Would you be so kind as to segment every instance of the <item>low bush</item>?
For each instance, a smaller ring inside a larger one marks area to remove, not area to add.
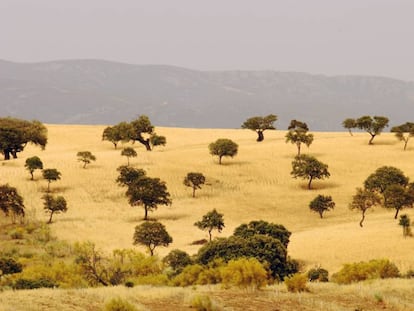
[[[298,273],[297,273],[293,275],[284,279],[284,282],[289,292],[300,292],[307,291],[307,275]]]
[[[104,311],[139,311],[136,307],[127,301],[120,298],[113,298],[105,304]]]
[[[51,288],[59,286],[51,280],[41,278],[32,280],[30,279],[18,278],[14,283],[12,287],[12,288],[16,290],[26,289],[47,288]]]
[[[309,281],[314,282],[316,281],[321,282],[328,282],[329,280],[329,275],[328,271],[320,267],[315,268],[311,269],[310,269],[307,274]]]
[[[1,257],[0,260],[0,276],[2,275],[18,273],[22,271],[22,265],[18,262],[12,258]]]
[[[198,311],[219,311],[223,310],[223,309],[216,301],[212,300],[209,296],[205,295],[196,295],[190,298],[190,306]]]
[[[17,227],[9,232],[9,234],[11,238],[16,240],[20,240],[24,238],[25,229],[21,227]]]

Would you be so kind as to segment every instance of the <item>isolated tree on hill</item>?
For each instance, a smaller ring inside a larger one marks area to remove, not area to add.
[[[9,160],[11,155],[15,158],[17,158],[17,153],[23,151],[27,144],[30,143],[37,145],[44,149],[47,143],[47,128],[40,122],[35,120],[33,121],[28,121],[9,117],[7,118],[0,118],[0,151],[4,156],[4,160]]]
[[[389,120],[387,117],[379,116],[373,116],[375,117],[367,116],[363,116],[357,119],[356,119],[355,123],[356,127],[360,129],[365,131],[371,135],[371,139],[370,139],[368,144],[371,145],[373,144],[373,139],[382,132],[384,128],[388,126]]]
[[[335,205],[335,202],[333,201],[331,196],[318,195],[318,196],[311,201],[309,205],[310,210],[319,213],[321,219],[322,217],[323,219],[323,213],[332,209],[334,209]]]
[[[158,205],[170,205],[172,201],[171,201],[169,192],[167,190],[166,184],[158,178],[151,178],[146,176],[142,176],[130,184],[128,186],[127,194],[130,206],[143,206],[145,211],[144,220],[148,220],[148,211],[151,211],[157,209]]]
[[[266,130],[274,130],[275,128],[273,124],[273,123],[277,121],[277,116],[272,114],[263,117],[259,116],[257,116],[249,118],[243,123],[241,127],[244,129],[249,129],[254,131],[257,132],[258,136],[257,141],[260,142],[264,140],[264,137],[263,132]]]
[[[190,187],[193,189],[192,196],[195,197],[195,193],[196,189],[201,189],[201,184],[202,186],[205,182],[205,176],[201,173],[193,172],[189,172],[191,173],[188,173],[183,182],[185,186]]]
[[[86,168],[86,165],[91,163],[92,161],[96,161],[96,157],[89,151],[81,151],[77,153],[78,161],[82,162],[84,163],[83,168]]]
[[[365,218],[365,214],[368,209],[376,205],[380,205],[381,203],[381,199],[378,195],[377,193],[364,189],[360,188],[356,188],[357,192],[353,197],[349,207],[353,210],[358,210],[362,212],[362,217],[360,223],[359,222],[360,227],[363,227],[363,222]]]
[[[47,180],[48,182],[47,192],[50,192],[50,184],[52,181],[56,181],[61,179],[61,173],[56,169],[44,169],[42,175],[43,173],[43,178]]]
[[[220,157],[219,158],[219,164],[223,163],[222,162],[222,157],[233,157],[237,155],[238,149],[238,145],[230,139],[222,138],[223,139],[219,139],[214,142],[209,144],[209,150],[211,155]]]
[[[409,184],[409,180],[400,169],[390,166],[383,166],[378,168],[375,172],[368,176],[368,177],[364,182],[364,187],[368,190],[377,192],[383,195],[386,189],[391,185],[396,184],[405,187]]]
[[[401,185],[397,184],[392,184],[386,188],[383,194],[385,199],[384,202],[384,207],[389,208],[394,208],[396,211],[394,219],[397,219],[400,210],[406,208],[412,208],[414,204],[414,190],[410,188],[407,188]]]
[[[321,162],[312,156],[306,155],[296,156],[292,163],[292,168],[291,175],[295,178],[299,177],[303,179],[308,179],[308,189],[311,189],[311,184],[314,179],[320,179],[329,178],[330,174],[328,171],[328,165]]]
[[[42,197],[44,201],[44,209],[49,215],[49,219],[47,223],[49,224],[52,223],[52,218],[54,214],[63,213],[67,212],[67,203],[64,197],[60,196],[54,197],[48,194],[47,194]]]
[[[209,241],[213,240],[212,239],[212,230],[216,229],[219,233],[221,232],[224,227],[224,223],[223,214],[218,213],[215,208],[213,210],[204,215],[201,220],[193,224],[199,228],[199,229],[205,231],[206,229],[209,235]]]
[[[28,170],[31,176],[31,180],[35,179],[33,174],[36,169],[43,169],[43,164],[39,157],[35,156],[29,158],[27,158],[25,164],[26,169]]]
[[[127,158],[127,166],[129,166],[130,162],[130,160],[128,160],[132,157],[137,157],[137,152],[131,147],[127,147],[123,148],[123,149],[121,153],[122,156],[126,156]]]
[[[126,166],[119,166],[117,170],[119,171],[119,175],[116,180],[117,183],[121,186],[129,186],[135,182],[137,180],[142,177],[146,175],[146,174],[145,170],[141,169],[137,169],[132,167]]]
[[[157,221],[151,222],[145,222],[140,225],[136,226],[133,238],[133,245],[140,244],[146,246],[150,252],[153,257],[155,248],[159,246],[163,246],[167,247],[173,240],[166,230],[165,226]]]
[[[286,143],[290,142],[291,143],[296,145],[298,151],[297,155],[299,156],[301,151],[301,145],[304,144],[308,147],[312,144],[314,138],[313,134],[308,133],[309,128],[308,127],[306,123],[296,120],[291,120],[291,122],[288,128],[288,132],[285,137],[286,137]]]
[[[153,148],[157,146],[165,146],[167,142],[166,139],[166,137],[164,136],[156,135],[158,134],[154,133],[150,136],[150,143],[152,147]]]
[[[151,151],[150,140],[150,138],[143,138],[145,134],[149,136],[151,136],[154,132],[154,127],[151,123],[147,115],[141,115],[135,120],[131,122],[132,129],[130,138],[135,141],[139,142],[145,146],[147,151]]]
[[[353,136],[352,132],[351,130],[356,127],[356,120],[352,118],[348,118],[346,119],[342,122],[342,126],[346,129],[348,129],[350,135]]]
[[[3,185],[0,185],[0,210],[7,216],[11,215],[12,223],[15,223],[16,219],[21,218],[22,219],[25,215],[23,199],[19,194],[16,188],[12,187],[7,184]]]
[[[399,225],[402,226],[403,230],[403,235],[405,239],[407,236],[411,236],[411,230],[410,225],[411,227],[411,222],[409,216],[406,214],[404,214],[400,216]]]
[[[408,122],[405,123],[398,126],[395,126],[391,128],[391,132],[395,133],[395,135],[397,139],[404,142],[404,150],[406,150],[409,139],[414,136],[414,123]]]

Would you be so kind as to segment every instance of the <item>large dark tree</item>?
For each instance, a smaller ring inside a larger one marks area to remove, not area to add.
[[[219,158],[219,164],[223,163],[222,162],[222,157],[233,157],[237,155],[238,149],[238,145],[230,139],[222,138],[223,139],[219,139],[214,142],[209,144],[209,150],[211,155],[220,157]]]
[[[299,156],[301,152],[301,145],[304,144],[308,147],[312,144],[314,138],[313,134],[308,133],[309,129],[306,123],[296,120],[291,120],[286,137],[286,143],[290,142],[291,143],[296,145],[298,151],[297,155]]]
[[[24,207],[23,198],[19,195],[16,188],[12,187],[7,184],[3,185],[0,185],[0,210],[7,216],[11,215],[12,221],[14,223],[18,217],[23,218],[25,214]]]
[[[365,131],[371,135],[371,137],[368,144],[373,144],[373,139],[382,132],[384,128],[388,126],[389,120],[387,117],[379,116],[373,116],[375,117],[367,116],[363,116],[357,119],[356,119],[355,123],[356,127],[360,129]]]
[[[363,222],[365,218],[365,214],[368,209],[371,208],[376,205],[380,205],[381,203],[381,199],[378,195],[377,193],[364,189],[360,188],[357,188],[357,193],[353,196],[352,201],[349,206],[351,210],[355,209],[361,211],[362,215],[362,217],[359,223],[360,227],[363,227]]]
[[[266,130],[274,130],[275,128],[273,124],[273,123],[277,121],[277,116],[272,114],[263,117],[261,116],[257,116],[249,118],[243,123],[241,127],[244,129],[249,129],[254,131],[257,132],[258,136],[257,141],[260,142],[264,140],[264,137],[263,132]]]
[[[136,226],[133,238],[133,244],[140,244],[146,246],[150,252],[150,255],[153,256],[155,248],[159,246],[163,246],[167,247],[173,240],[166,230],[165,226],[157,221],[151,222],[145,222],[140,225]]]
[[[390,166],[384,166],[379,168],[367,178],[364,182],[364,187],[368,190],[377,192],[383,195],[386,189],[391,185],[396,184],[405,187],[409,184],[409,180],[400,169]]]
[[[212,239],[212,230],[216,229],[220,233],[224,227],[224,223],[223,214],[217,212],[215,208],[213,210],[209,212],[202,217],[202,220],[198,221],[193,225],[197,226],[200,230],[205,230],[208,232],[209,236],[209,241],[213,240]]]
[[[151,123],[148,117],[149,116],[141,115],[135,120],[131,122],[132,129],[130,138],[135,141],[139,142],[145,146],[147,151],[151,151],[150,138],[150,137],[154,132],[154,127]],[[143,136],[145,135],[149,136],[147,137]]]
[[[142,176],[130,184],[128,186],[127,195],[131,206],[143,206],[145,211],[144,220],[148,220],[148,211],[151,211],[157,209],[158,205],[167,205],[171,204],[170,194],[167,190],[166,184],[158,178],[151,178],[146,176]]]
[[[30,143],[37,145],[44,149],[47,143],[47,128],[40,122],[35,120],[31,121],[24,120],[8,117],[10,118],[0,118],[0,151],[4,156],[4,160],[9,160],[11,155],[15,158],[17,158],[17,153],[23,151],[26,145]]]
[[[320,179],[329,178],[330,174],[328,171],[328,165],[321,162],[312,156],[306,155],[296,156],[292,163],[292,168],[291,175],[295,178],[299,177],[304,179],[308,179],[308,189],[311,189],[311,184],[314,179]]]
[[[405,123],[397,126],[395,126],[391,128],[391,132],[395,133],[395,135],[397,139],[404,142],[404,150],[406,150],[409,139],[414,136],[414,123],[408,122]]]

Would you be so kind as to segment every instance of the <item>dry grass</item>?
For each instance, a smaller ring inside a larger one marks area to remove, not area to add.
[[[155,251],[162,256],[172,249],[178,248],[194,254],[199,247],[190,245],[192,241],[208,237],[193,225],[203,214],[214,208],[224,214],[226,227],[220,236],[228,236],[239,224],[259,219],[282,224],[293,232],[289,252],[292,257],[304,261],[309,267],[320,264],[331,272],[337,271],[343,263],[379,258],[388,258],[396,263],[402,271],[414,268],[414,257],[410,251],[414,245],[414,238],[403,238],[401,229],[393,218],[393,211],[378,208],[368,212],[364,228],[358,226],[360,214],[349,210],[348,206],[356,187],[361,186],[365,178],[377,168],[384,165],[397,166],[414,181],[414,145],[404,152],[401,145],[392,134],[383,134],[375,139],[374,146],[367,146],[369,135],[365,133],[357,133],[353,138],[347,133],[316,133],[313,145],[308,149],[304,148],[303,153],[311,154],[329,165],[331,176],[330,180],[314,182],[314,190],[306,191],[306,181],[290,178],[291,162],[296,152],[295,146],[284,142],[285,131],[266,131],[263,143],[256,143],[254,132],[247,130],[157,128],[157,133],[167,137],[167,146],[148,153],[139,143],[133,145],[139,156],[130,160],[132,165],[146,170],[149,176],[158,177],[166,181],[173,200],[172,207],[162,206],[150,216],[165,224],[175,242],[167,249],[161,248]],[[56,168],[62,172],[62,180],[52,183],[51,188],[54,193],[63,195],[68,200],[68,213],[54,216],[53,230],[59,238],[70,241],[91,240],[106,251],[118,248],[131,248],[134,227],[142,221],[143,209],[139,207],[130,207],[124,195],[125,190],[116,185],[117,167],[126,163],[127,159],[120,155],[121,149],[115,150],[110,143],[100,141],[104,126],[81,126],[49,125],[49,144],[44,152],[29,145],[18,160],[0,161],[0,180],[18,188],[24,197],[27,208],[39,218],[47,221],[47,216],[43,213],[41,197],[47,185],[39,171],[35,172],[35,181],[30,181],[29,173],[24,169],[25,158],[38,154],[46,168]],[[221,166],[209,155],[207,145],[218,138],[230,138],[239,144],[239,153],[234,159],[224,159]],[[331,195],[336,203],[335,210],[327,213],[324,219],[309,211],[308,204],[318,194]],[[191,171],[202,172],[207,178],[207,185],[196,192],[196,198],[191,198],[191,190],[182,184],[185,174]],[[81,163],[76,160],[76,152],[90,150],[98,159],[84,170]],[[413,210],[403,211],[414,219]]]

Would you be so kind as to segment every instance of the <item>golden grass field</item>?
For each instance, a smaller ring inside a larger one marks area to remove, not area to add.
[[[402,145],[391,133],[385,133],[375,138],[373,147],[367,144],[369,137],[368,133],[357,133],[352,137],[346,132],[323,133],[314,132],[315,139],[310,148],[303,147],[303,153],[314,155],[321,161],[328,164],[331,179],[313,182],[313,190],[306,190],[306,180],[294,179],[290,176],[291,162],[296,154],[296,146],[284,142],[285,131],[265,131],[265,141],[259,143],[255,141],[256,135],[253,131],[237,129],[202,129],[156,128],[157,133],[167,137],[167,145],[148,153],[140,143],[122,145],[134,147],[139,156],[131,159],[131,165],[145,169],[148,175],[166,181],[173,203],[170,207],[161,206],[149,216],[163,222],[174,241],[169,248],[157,248],[156,253],[162,257],[175,247],[194,254],[199,246],[189,245],[192,241],[207,238],[207,234],[192,225],[207,212],[215,208],[224,215],[226,229],[220,234],[213,232],[213,236],[230,236],[234,228],[242,223],[260,219],[285,225],[292,233],[288,251],[291,257],[301,260],[309,267],[320,265],[332,273],[338,271],[342,264],[377,258],[387,258],[396,263],[402,272],[414,268],[414,238],[403,238],[402,229],[393,217],[395,211],[378,208],[368,211],[363,229],[359,227],[360,213],[349,210],[348,206],[356,187],[360,187],[367,176],[383,165],[398,167],[414,181],[414,145],[403,151]],[[59,239],[74,241],[91,240],[108,253],[115,248],[142,248],[132,245],[132,236],[136,225],[143,221],[143,207],[130,207],[124,194],[126,189],[118,186],[115,182],[118,166],[126,164],[127,158],[120,156],[122,144],[115,150],[110,142],[100,141],[104,126],[58,125],[48,125],[48,145],[44,151],[29,145],[16,160],[0,161],[0,181],[16,187],[24,198],[28,215],[46,221],[41,198],[48,183],[41,178],[41,171],[35,171],[35,181],[30,181],[30,176],[24,167],[25,159],[35,155],[41,157],[45,168],[57,168],[62,174],[62,179],[51,184],[52,193],[63,195],[68,202],[68,213],[54,216],[52,229]],[[217,159],[208,154],[208,144],[218,138],[230,138],[240,145],[237,157],[223,159],[223,165],[218,165]],[[336,203],[335,209],[325,214],[324,219],[320,219],[318,214],[310,212],[308,204],[318,194],[331,195]],[[196,198],[191,198],[191,189],[183,185],[184,176],[190,171],[201,172],[207,177],[207,184],[196,192]],[[77,161],[76,152],[90,150],[98,159],[83,170],[81,163]],[[414,210],[402,210],[407,213],[414,219]]]

